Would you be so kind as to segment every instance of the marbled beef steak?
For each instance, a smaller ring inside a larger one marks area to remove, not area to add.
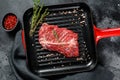
[[[75,57],[79,56],[78,38],[78,34],[73,32],[74,31],[69,30],[66,28],[60,28],[56,25],[50,25],[46,23],[43,23],[39,31],[39,42],[42,46],[43,48],[51,51],[56,51],[62,54],[67,57]]]

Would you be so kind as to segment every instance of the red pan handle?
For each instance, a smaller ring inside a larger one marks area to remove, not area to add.
[[[26,53],[26,47],[25,38],[24,29],[22,29],[21,35],[22,39],[22,43],[24,48],[25,53]],[[28,59],[26,59],[26,63],[28,64]],[[27,58],[27,54],[24,55],[26,55]]]
[[[22,43],[25,51],[26,53],[26,45],[25,41],[24,30],[23,29],[21,33],[22,39]]]
[[[108,37],[116,36],[120,36],[120,28],[111,28],[105,29],[101,29],[97,28],[94,24],[94,34],[96,42],[96,45],[100,39]]]

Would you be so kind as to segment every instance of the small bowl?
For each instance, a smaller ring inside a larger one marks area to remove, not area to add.
[[[12,32],[18,30],[18,26],[19,28],[18,23],[19,23],[18,19],[16,15],[12,13],[7,13],[4,17],[2,23],[3,29],[7,32]]]

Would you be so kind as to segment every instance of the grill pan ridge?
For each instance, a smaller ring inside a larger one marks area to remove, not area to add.
[[[28,65],[31,71],[39,75],[40,76],[46,76],[62,74],[69,73],[80,72],[84,71],[88,71],[94,68],[96,64],[97,60],[96,57],[95,44],[93,30],[93,26],[91,17],[91,13],[89,7],[84,3],[73,3],[71,4],[66,4],[49,6],[43,7],[45,8],[47,7],[50,13],[45,19],[44,22],[46,22],[49,24],[57,25],[62,28],[63,27],[73,31],[73,32],[78,33],[78,38],[79,46],[80,52],[79,50],[80,56],[73,58],[67,58],[61,54],[58,54],[60,53],[54,51],[50,51],[43,49],[41,45],[39,44],[38,37],[39,37],[38,34],[40,27],[39,25],[35,31],[34,35],[31,39],[29,36],[30,19],[32,15],[32,8],[27,10],[24,15],[23,17],[24,23],[25,38],[27,55],[28,63]]]

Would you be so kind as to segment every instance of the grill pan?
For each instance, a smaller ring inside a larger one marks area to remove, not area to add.
[[[102,30],[95,27],[92,20],[92,16],[89,6],[84,3],[73,3],[71,4],[65,4],[49,6],[43,7],[45,8],[43,9],[48,8],[49,12],[51,13],[46,17],[44,22],[46,22],[49,24],[58,25],[59,27],[63,27],[78,33],[79,39],[78,37],[79,47],[80,51],[79,52],[80,56],[71,58],[67,58],[61,54],[60,54],[57,52],[45,50],[42,47],[39,43],[38,38],[38,33],[40,26],[36,29],[33,37],[29,37],[30,24],[30,20],[33,13],[32,14],[33,9],[31,8],[27,10],[24,14],[23,18],[24,24],[24,28],[22,32],[22,39],[24,47],[26,51],[27,61],[29,67],[32,72],[40,76],[40,77],[47,76],[57,75],[62,74],[79,72],[88,71],[92,69],[96,66],[97,61],[96,50],[96,45],[99,39],[112,36],[119,36],[120,34],[120,28],[112,29],[108,29]]]

